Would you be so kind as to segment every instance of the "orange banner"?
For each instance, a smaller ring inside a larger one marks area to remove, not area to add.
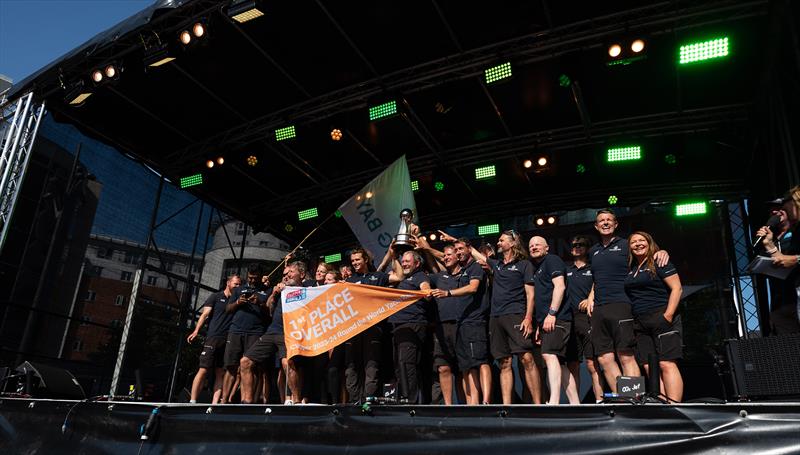
[[[314,356],[328,351],[416,301],[428,295],[427,291],[414,291],[347,283],[338,283],[330,285],[306,288],[296,287],[286,287],[282,292],[284,333],[288,359],[297,355]]]

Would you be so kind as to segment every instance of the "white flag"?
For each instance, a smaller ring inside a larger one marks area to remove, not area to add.
[[[400,225],[399,213],[406,208],[413,210],[416,222],[416,210],[406,158],[402,156],[392,164],[384,171],[339,207],[343,217],[348,223],[361,245],[373,255],[375,265],[379,264],[394,237],[398,232]]]

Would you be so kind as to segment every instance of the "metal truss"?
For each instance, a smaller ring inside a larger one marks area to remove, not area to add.
[[[13,102],[0,106],[2,126],[0,126],[0,133],[2,137],[0,144],[0,176],[0,212],[0,251],[2,251],[7,235],[11,219],[17,202],[41,119],[45,112],[44,102],[37,104],[33,99],[33,92],[29,92]]]
[[[746,220],[746,200],[728,204],[728,212],[731,234],[731,240],[734,254],[731,258],[731,276],[734,288],[734,296],[738,317],[738,323],[739,335],[748,338],[761,336],[758,299],[753,276],[746,270],[750,260],[750,238],[748,224]]]

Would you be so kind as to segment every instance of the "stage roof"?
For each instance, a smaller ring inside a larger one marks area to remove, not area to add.
[[[754,139],[752,108],[770,56],[768,1],[569,2],[541,1],[495,1],[480,5],[454,1],[406,2],[261,1],[264,16],[242,24],[228,18],[229,1],[194,0],[177,2],[163,0],[103,33],[15,86],[13,96],[33,89],[55,117],[145,163],[177,184],[181,177],[202,173],[204,183],[187,190],[260,230],[267,230],[296,241],[399,156],[407,156],[412,178],[419,183],[416,200],[423,229],[453,223],[499,222],[502,218],[605,205],[612,193],[626,206],[694,197],[721,198],[743,196]],[[688,65],[678,64],[680,45],[727,37],[729,55]],[[618,41],[625,51],[636,38],[645,40],[644,59],[609,66],[608,45]],[[334,218],[312,242],[321,248],[351,236],[343,220]],[[640,146],[642,160],[617,164],[606,162],[607,148]],[[93,87],[89,73],[112,62],[123,68],[118,80]],[[93,92],[82,107],[69,106],[65,100],[66,91],[80,78]],[[145,67],[144,56],[166,42],[175,60],[158,67]],[[208,32],[188,46],[178,45],[178,34],[200,20]],[[395,101],[398,115],[370,122],[369,107]],[[512,77],[488,83],[485,70],[509,63]],[[546,156],[549,164],[541,171],[523,168],[522,161]],[[475,168],[495,165],[496,177],[476,181]],[[298,222],[298,211],[317,206],[321,217]],[[275,130],[294,125],[295,138],[277,140]],[[226,162],[209,170],[204,163],[222,156]],[[341,141],[331,140],[333,128],[341,130]],[[250,155],[258,160],[254,167],[246,163]]]

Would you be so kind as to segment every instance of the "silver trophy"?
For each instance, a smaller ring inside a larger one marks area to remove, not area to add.
[[[418,228],[412,222],[414,215],[412,209],[406,208],[400,212],[400,226],[398,232],[395,237],[395,249],[398,254],[416,248],[416,243],[415,232]]]

